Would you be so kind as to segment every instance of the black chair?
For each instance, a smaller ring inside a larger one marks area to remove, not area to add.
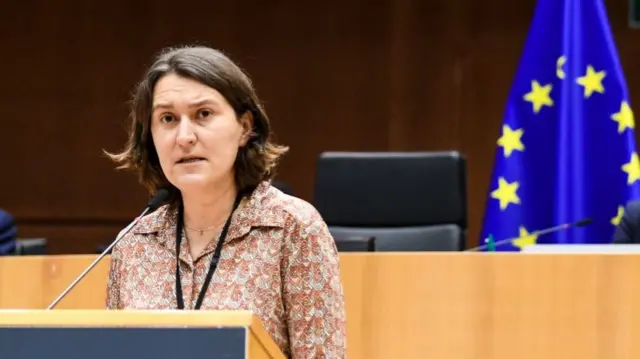
[[[25,256],[28,255],[43,255],[47,254],[47,238],[21,238],[16,241],[15,255]]]
[[[318,157],[314,199],[314,204],[327,223],[334,238],[361,237],[375,237],[375,251],[459,251],[465,249],[467,224],[466,161],[461,154],[454,152],[325,152]]]
[[[284,193],[292,196],[294,195],[292,187],[287,183],[282,181],[277,180],[273,180],[271,183],[273,187],[277,188],[278,189]]]
[[[110,243],[108,244],[101,244],[96,247],[95,254],[102,254],[102,252],[104,252],[110,244]],[[110,251],[105,254],[109,255],[112,253],[111,249]]]
[[[334,238],[337,248],[339,252],[375,252],[375,237],[351,236],[349,237],[340,237]]]

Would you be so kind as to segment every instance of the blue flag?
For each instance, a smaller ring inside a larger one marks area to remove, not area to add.
[[[498,245],[496,250],[520,250],[523,246],[538,243],[610,243],[627,201],[640,197],[640,161],[635,147],[634,120],[624,77],[602,0],[539,0],[518,69],[510,91],[499,136],[481,236],[482,243],[491,235],[497,241],[520,237],[505,245]],[[587,218],[594,220],[590,225],[539,236],[529,235],[535,231],[581,220]]]

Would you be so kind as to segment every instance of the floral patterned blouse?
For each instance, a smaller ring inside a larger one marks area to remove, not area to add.
[[[201,309],[218,310],[251,310],[260,318],[267,331],[286,356],[293,358],[344,358],[346,354],[346,338],[345,307],[339,269],[339,258],[336,247],[325,223],[315,208],[303,200],[285,194],[264,181],[248,196],[244,198],[235,212],[222,251],[219,263],[206,293]],[[176,309],[176,212],[165,205],[142,219],[113,249],[108,282],[107,309]],[[191,258],[187,241],[181,241],[180,258],[180,273],[185,309],[193,309],[211,260],[218,239],[213,239],[198,258]]]

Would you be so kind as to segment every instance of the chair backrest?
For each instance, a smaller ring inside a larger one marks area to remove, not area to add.
[[[286,194],[293,196],[294,194],[293,190],[290,184],[282,181],[277,180],[273,180],[271,183],[273,187],[274,187]]]
[[[467,221],[466,159],[459,152],[325,152],[318,157],[314,198],[314,204],[327,223],[334,237],[358,236],[375,237],[376,251],[455,251],[465,249]]]
[[[375,243],[375,237],[357,236],[348,236],[333,235],[335,240],[336,246],[339,252],[376,252]]]
[[[47,246],[47,238],[19,238],[16,243],[16,247],[15,252],[16,255],[43,255],[47,254],[46,248]]]

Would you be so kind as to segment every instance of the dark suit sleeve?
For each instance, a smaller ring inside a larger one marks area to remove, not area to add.
[[[638,227],[640,226],[640,201],[631,201],[626,207],[622,218],[614,233],[613,243],[617,244],[630,243],[640,243],[640,231]]]

